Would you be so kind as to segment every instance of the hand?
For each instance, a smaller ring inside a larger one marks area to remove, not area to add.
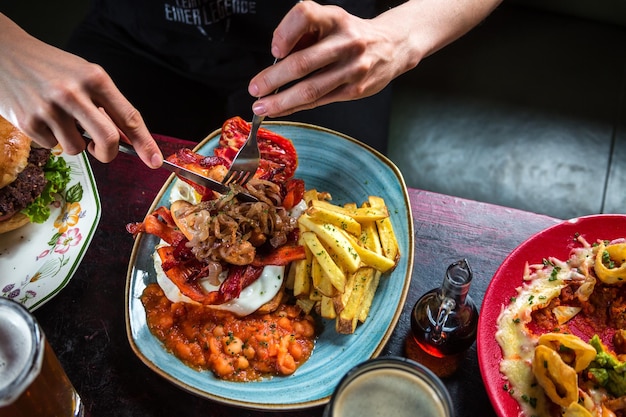
[[[256,97],[263,97],[290,82],[302,80],[286,89],[280,89],[277,95],[269,96],[257,101],[252,108],[256,114],[276,117],[334,102],[352,100],[369,96],[381,91],[393,78],[417,64],[417,57],[410,57],[410,63],[406,56],[406,50],[397,47],[401,33],[395,33],[376,21],[358,18],[335,6],[322,6],[312,1],[304,1],[294,6],[283,19],[274,32],[271,51],[276,58],[284,58],[273,66],[262,71],[252,79],[249,85],[249,93]]]
[[[154,169],[162,164],[162,154],[144,123],[140,114],[119,91],[111,79],[100,66],[88,62],[81,58],[44,43],[29,35],[0,13],[0,25],[3,29],[0,35],[0,113],[39,145],[49,148],[59,143],[65,152],[72,155],[82,152],[86,147],[95,158],[103,162],[109,162],[117,156],[120,134],[126,135],[145,163]],[[77,123],[86,130],[94,140],[87,145],[77,128]]]
[[[334,102],[352,100],[369,96],[379,92],[395,78],[418,65],[421,60],[460,37],[481,21],[499,4],[502,0],[409,0],[381,14],[373,19],[360,19],[335,6],[323,6],[311,1],[300,2],[291,9],[274,31],[271,50],[274,57],[283,59],[276,64],[263,70],[250,81],[248,91],[254,97],[263,97],[254,103],[252,108],[255,114],[276,117]],[[281,88],[288,83],[293,83],[287,88]],[[271,95],[279,87],[279,93]]]

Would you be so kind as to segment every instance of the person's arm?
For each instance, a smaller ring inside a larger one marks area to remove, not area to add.
[[[6,16],[0,13],[0,103],[0,114],[43,147],[51,147],[59,143],[67,154],[77,154],[85,149],[86,143],[77,128],[77,123],[89,133],[93,140],[88,145],[88,150],[100,161],[109,162],[116,156],[121,132],[130,140],[144,162],[154,169],[162,164],[162,154],[144,123],[140,114],[120,92],[106,72],[99,66],[40,41],[28,34]]]
[[[459,38],[479,23],[498,6],[501,0],[411,0],[381,14],[373,19],[361,19],[336,6],[323,6],[311,1],[303,1],[294,6],[283,19],[274,32],[270,53],[283,60],[257,74],[249,83],[249,93],[255,97],[264,97],[253,104],[253,110],[256,114],[276,117],[334,102],[352,100],[369,96],[379,92],[395,78],[417,66],[421,60]],[[300,79],[301,81],[272,95],[276,89]]]

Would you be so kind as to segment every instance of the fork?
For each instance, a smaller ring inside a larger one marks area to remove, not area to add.
[[[260,158],[260,151],[258,146],[257,135],[258,130],[265,117],[254,114],[249,135],[244,144],[239,150],[234,159],[222,183],[226,185],[233,183],[243,186],[252,178],[258,169]],[[273,66],[280,60],[275,58]],[[279,92],[277,88],[274,93]]]
[[[234,159],[222,183],[226,185],[233,183],[243,186],[254,176],[259,165],[260,157],[260,152],[257,139],[257,133],[260,126],[265,117],[254,114],[252,121],[251,129],[249,135],[244,144],[239,150]]]

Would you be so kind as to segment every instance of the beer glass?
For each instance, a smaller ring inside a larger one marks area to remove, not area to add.
[[[47,341],[43,332],[33,316],[21,304],[6,298],[0,297],[0,417],[82,417],[84,413],[80,398],[69,380],[57,358]]]
[[[387,357],[368,360],[349,371],[340,381],[324,411],[324,417],[386,417],[390,416],[399,417],[413,417],[417,416],[440,417],[453,417],[454,413],[450,396],[440,379],[428,369],[418,363],[408,359],[397,357]]]

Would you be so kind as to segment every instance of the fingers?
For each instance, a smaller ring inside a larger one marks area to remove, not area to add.
[[[312,1],[305,1],[294,6],[275,30],[272,45],[272,52],[275,56],[283,59],[275,65],[264,69],[250,81],[249,92],[253,97],[262,97],[254,103],[252,109],[255,114],[273,117],[283,116],[302,110],[312,108],[335,101],[342,101],[357,98],[354,91],[362,88],[360,78],[369,65],[369,59],[361,59],[366,47],[367,41],[361,36],[363,20],[350,15],[342,9],[335,6],[322,6]],[[279,89],[278,95],[270,94]]]
[[[282,86],[276,94],[264,95],[254,103],[252,109],[255,114],[273,117],[285,116],[301,110],[309,109],[336,101],[343,101],[356,98],[344,93],[350,90],[348,86],[354,78],[356,63],[346,62],[342,57],[341,48],[336,47],[335,42],[325,42],[292,54],[272,67],[266,69],[250,82],[255,83],[258,78],[274,91],[279,87],[296,80],[298,81],[286,88]],[[313,62],[310,57],[321,56]],[[339,95],[339,91],[345,94]]]
[[[253,78],[249,84],[249,93],[255,97],[261,97],[267,95],[286,84],[303,77],[329,64],[335,58],[331,55],[335,50],[318,45],[319,38],[329,33],[334,26],[333,17],[329,10],[342,10],[333,6],[321,6],[314,2],[305,1],[297,4],[289,11],[274,31],[271,50],[274,57],[282,60],[273,66],[266,69]]]
[[[2,97],[0,112],[17,127],[42,146],[50,148],[59,143],[65,152],[74,155],[84,150],[86,145],[76,126],[77,122],[89,133],[93,140],[87,148],[100,161],[109,162],[117,155],[119,138],[124,134],[136,148],[139,155],[148,166],[155,168],[162,164],[162,155],[138,111],[125,99],[103,68],[84,59],[44,43],[29,35],[0,14],[4,38],[11,47],[3,48],[3,57],[0,61],[0,93]]]
[[[343,77],[340,73],[333,71],[321,71],[314,75],[299,82],[290,88],[280,91],[276,94],[267,96],[260,99],[255,102],[252,107],[254,113],[271,117],[276,117],[285,116],[300,111],[314,108],[323,105],[338,101],[345,101],[350,99],[347,90],[350,87],[343,81]]]
[[[13,124],[40,146],[50,149],[60,143],[63,151],[71,155],[75,155],[83,151],[86,147],[85,141],[81,137],[79,132],[77,131],[74,119],[66,112],[58,108],[52,108],[54,109],[40,110],[28,115],[15,114],[10,120]]]
[[[303,2],[301,1],[290,10],[276,28],[273,34],[271,52],[275,58],[283,59],[292,52],[306,47],[312,44],[320,37],[329,32],[334,25],[334,11],[339,8],[332,6],[322,6],[314,2]]]
[[[144,123],[138,111],[120,95],[123,101],[120,105],[109,105],[109,114],[104,107],[98,108],[97,114],[86,119],[84,124],[79,121],[81,125],[89,134],[93,140],[88,147],[89,152],[102,162],[110,162],[118,154],[118,142],[122,140],[133,145],[143,162],[151,168],[157,168],[161,166],[163,159],[162,153]]]
[[[87,149],[98,160],[105,163],[111,162],[117,155],[118,151],[118,143],[120,139],[120,133],[111,119],[102,108],[95,108],[95,112],[91,112],[83,116],[77,117],[76,122],[83,129],[87,132],[90,139]]]
[[[115,104],[109,108],[107,115],[115,124],[119,139],[131,144],[137,152],[144,163],[151,168],[159,168],[163,162],[163,156],[157,144],[145,124],[138,110],[133,107],[121,95],[117,98],[123,100],[123,103]],[[117,141],[115,145],[117,149]]]
[[[92,140],[87,147],[88,151],[99,161],[107,163],[112,161],[118,154],[118,142],[123,140],[133,145],[143,162],[151,168],[157,168],[161,166],[163,158],[161,151],[148,130],[140,114],[123,96],[111,82],[105,89],[94,94],[93,100],[102,105],[97,107],[91,99],[87,103],[75,102],[79,110],[75,111],[76,117],[73,122],[78,124],[89,133]],[[70,152],[85,149],[84,141],[75,127],[63,136],[65,140],[62,144],[70,147]]]
[[[163,158],[161,151],[148,130],[138,110],[124,97],[104,71],[97,71],[90,79],[92,83],[87,85],[86,89],[91,92],[90,101],[97,106],[97,113],[90,112],[90,117],[85,120],[86,125],[78,118],[79,123],[92,135],[93,143],[89,148],[90,152],[98,159],[106,162],[111,160],[117,155],[119,139],[123,138],[133,146],[144,163],[151,168],[157,168],[161,166]]]
[[[302,109],[316,107],[323,96],[334,90],[347,81],[349,73],[341,67],[339,50],[330,43],[316,45],[305,50],[292,53],[283,60],[264,70],[252,79],[249,86],[249,93],[255,97],[261,97],[253,106],[253,110],[256,114],[274,117],[286,115]],[[288,88],[284,87],[291,84]]]

